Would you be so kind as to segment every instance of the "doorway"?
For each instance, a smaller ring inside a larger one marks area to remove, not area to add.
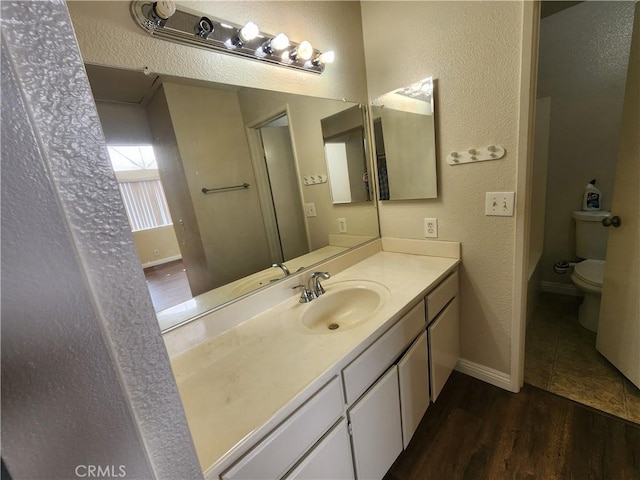
[[[250,136],[259,149],[252,154],[261,208],[263,213],[271,257],[273,263],[282,263],[310,252],[301,192],[299,188],[298,173],[288,115],[285,111],[250,129]]]
[[[536,134],[532,176],[533,181],[530,244],[530,284],[539,284],[542,291],[537,306],[531,305],[526,334],[524,376],[525,382],[617,416],[640,423],[640,391],[596,350],[596,334],[578,325],[578,308],[582,300],[580,292],[570,280],[570,274],[556,273],[552,267],[557,260],[578,260],[575,253],[575,224],[571,218],[573,210],[579,210],[584,185],[595,177],[604,195],[603,208],[610,211],[614,194],[615,176],[634,14],[634,4],[623,2],[578,2],[564,10],[545,16],[543,3],[543,17],[540,23]],[[534,302],[537,295],[530,295],[530,303]]]

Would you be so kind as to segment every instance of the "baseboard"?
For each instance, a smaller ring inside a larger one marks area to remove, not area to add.
[[[510,375],[465,359],[460,358],[456,366],[455,370],[500,388],[511,391],[511,377]]]
[[[163,264],[171,262],[177,260],[179,260],[183,257],[179,254],[173,256],[160,259],[145,263],[141,264],[143,269]]]
[[[573,296],[581,296],[583,295],[581,291],[575,285],[556,282],[542,281],[541,284],[541,288],[543,292],[546,292],[559,294]]]

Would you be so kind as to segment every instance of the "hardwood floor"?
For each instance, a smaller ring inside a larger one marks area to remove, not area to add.
[[[191,292],[182,260],[175,261],[144,269],[145,276],[154,307],[156,312],[160,311],[188,300],[192,298]]]
[[[640,426],[598,411],[532,386],[526,384],[519,394],[514,394],[454,371],[437,401],[429,407],[408,448],[398,458],[384,480],[433,479],[437,480],[561,479],[640,480]]]

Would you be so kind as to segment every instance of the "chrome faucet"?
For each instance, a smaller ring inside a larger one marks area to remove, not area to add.
[[[325,293],[325,290],[321,284],[319,279],[329,279],[331,275],[327,272],[314,272],[310,275],[307,286],[303,285],[297,285],[291,288],[296,289],[301,287],[301,295],[299,301],[301,303],[307,303],[317,298],[321,295]]]
[[[330,278],[330,274],[327,272],[314,272],[309,276],[308,286],[308,290],[312,292],[315,296],[314,299],[321,295],[325,293],[325,290],[321,284],[319,279],[323,279],[325,280]]]
[[[289,270],[284,263],[275,263],[271,266],[275,268],[280,268],[283,272],[285,276],[285,277],[291,275],[290,271]]]

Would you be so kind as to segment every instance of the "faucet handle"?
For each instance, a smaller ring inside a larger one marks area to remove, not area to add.
[[[307,303],[311,301],[317,297],[314,292],[310,291],[305,285],[297,285],[291,288],[294,290],[299,288],[303,289],[301,291],[301,295],[299,301],[299,303]]]

